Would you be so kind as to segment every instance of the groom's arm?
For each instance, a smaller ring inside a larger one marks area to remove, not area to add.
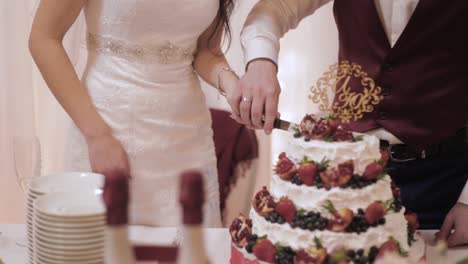
[[[260,0],[252,10],[247,19],[241,35],[241,39],[247,71],[240,81],[240,86],[238,91],[239,95],[232,97],[238,99],[229,101],[233,111],[238,116],[237,121],[252,127],[263,128],[267,134],[270,134],[273,128],[273,123],[277,113],[278,101],[280,90],[279,84],[276,75],[277,71],[278,55],[280,47],[279,40],[284,36],[287,31],[296,27],[302,19],[310,15],[316,10],[332,0]],[[239,98],[245,98],[241,101]]]
[[[277,64],[278,60],[278,55],[280,47],[279,40],[290,30],[296,28],[301,21],[306,17],[314,13],[319,8],[332,0],[260,0],[254,7],[248,16],[241,34],[241,41],[244,52],[244,56],[246,67],[252,61],[256,59],[263,58],[268,59]]]

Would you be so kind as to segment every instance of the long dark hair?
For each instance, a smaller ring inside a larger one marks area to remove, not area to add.
[[[234,8],[234,0],[219,0],[220,4],[219,3],[219,8],[216,20],[216,25],[215,30],[210,37],[210,41],[214,36],[215,32],[221,27],[224,27],[224,40],[227,40],[229,44],[228,47],[229,48],[232,37],[232,35],[230,23],[230,19],[232,12]]]

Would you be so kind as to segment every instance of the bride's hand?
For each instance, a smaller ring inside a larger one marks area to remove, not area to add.
[[[128,158],[125,150],[120,142],[116,138],[109,134],[109,135],[96,136],[87,138],[86,139],[88,147],[89,157],[91,165],[93,172],[104,174],[112,172],[118,171],[125,174],[130,176],[130,170]]]
[[[239,77],[234,73],[232,72],[226,72],[222,75],[221,76],[221,80],[220,84],[221,88],[226,94],[226,99],[230,102],[232,97],[235,97],[238,92]]]
[[[226,97],[227,101],[231,107],[232,111],[231,112],[231,117],[235,120],[241,124],[243,124],[241,120],[240,121],[240,117],[239,113],[234,110],[238,106],[241,99],[241,93],[239,87],[239,83],[240,79],[237,75],[233,73],[230,73],[225,75],[223,79],[221,79],[222,90],[226,93]]]

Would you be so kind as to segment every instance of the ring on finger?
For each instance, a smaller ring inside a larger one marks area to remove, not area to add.
[[[249,102],[252,100],[249,98],[244,96],[243,98],[242,96],[242,102]]]

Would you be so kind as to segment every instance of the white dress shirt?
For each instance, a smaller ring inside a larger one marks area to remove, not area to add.
[[[296,28],[301,20],[312,14],[319,8],[332,0],[260,0],[252,10],[247,19],[242,32],[241,37],[242,46],[244,51],[244,57],[246,65],[254,59],[263,58],[269,59],[277,64],[280,47],[280,39],[291,29]],[[404,30],[420,0],[374,0],[377,12],[379,16],[391,46],[393,47]],[[399,139],[385,129],[380,128],[369,132],[381,139],[388,140],[391,144],[402,143]],[[468,204],[468,184],[467,182],[459,199],[461,203]]]

